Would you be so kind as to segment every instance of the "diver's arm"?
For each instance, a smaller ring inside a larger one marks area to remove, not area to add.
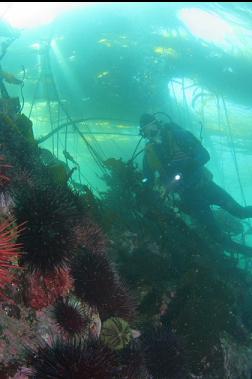
[[[203,146],[199,140],[191,133],[188,131],[182,131],[184,132],[180,132],[180,134],[179,138],[181,142],[181,146],[184,152],[185,152],[187,164],[190,169],[198,168],[203,166],[210,160],[210,156],[208,152]]]
[[[187,133],[188,137],[187,137],[189,141],[191,144],[192,159],[193,159],[198,162],[198,164],[203,166],[204,165],[210,160],[210,156],[208,152],[201,143],[192,133],[188,132]]]

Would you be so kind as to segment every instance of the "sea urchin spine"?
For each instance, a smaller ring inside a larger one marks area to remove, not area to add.
[[[1,155],[0,158],[0,186],[2,186],[6,184],[10,181],[10,179],[6,174],[6,169],[8,169],[12,167],[11,165],[5,163],[5,159],[4,156]]]
[[[62,340],[57,340],[53,342],[52,346],[46,345],[40,347],[36,353],[31,352],[31,358],[30,358],[32,369],[34,370],[35,374],[34,378],[39,379],[49,378],[54,379],[65,378],[70,379],[110,379],[114,377],[114,372],[117,366],[115,355],[111,350],[97,342],[92,342],[85,345],[82,341],[72,340],[66,342]]]
[[[15,226],[13,222],[6,221],[0,225],[0,288],[2,289],[6,284],[11,283],[13,279],[13,275],[10,270],[14,268],[21,268],[16,264],[17,258],[21,255],[20,250],[21,244],[13,242],[17,237],[22,229],[21,230],[21,226]]]
[[[55,305],[53,311],[53,316],[55,320],[61,329],[66,333],[71,336],[81,336],[87,332],[88,332],[88,326],[90,321],[88,311],[82,303],[76,297],[70,296],[72,297],[60,299]]]
[[[98,255],[94,254],[89,251],[82,249],[75,258],[75,259],[72,263],[72,273],[75,283],[75,291],[77,296],[91,305],[97,308],[102,321],[113,316],[119,317],[126,320],[130,320],[134,318],[135,309],[134,304],[127,292],[126,288],[121,284],[116,271],[113,266],[105,255]]]

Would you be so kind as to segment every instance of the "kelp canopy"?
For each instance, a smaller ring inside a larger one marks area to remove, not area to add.
[[[88,156],[93,159],[81,136],[73,125],[73,120],[102,159],[113,157],[129,159],[137,140],[137,127],[140,114],[146,111],[154,112],[163,111],[184,127],[191,130],[198,137],[202,137],[212,156],[212,167],[219,181],[233,182],[233,175],[237,176],[236,167],[230,168],[230,177],[223,170],[219,160],[233,160],[236,153],[249,154],[251,147],[250,121],[251,117],[251,48],[250,29],[251,3],[182,3],[137,3],[133,5],[123,3],[113,4],[96,4],[85,7],[76,7],[57,18],[52,27],[44,26],[22,32],[10,47],[4,59],[4,67],[21,78],[20,64],[25,67],[24,94],[24,111],[33,119],[35,136],[41,140],[41,146],[48,147],[58,156],[64,159],[63,150],[68,150],[81,166],[82,174],[93,185],[101,185],[96,174],[101,175],[97,162],[86,162]],[[247,185],[247,175],[241,172],[243,185]],[[8,85],[10,93],[17,93],[16,87]],[[73,177],[79,181],[77,173]]]
[[[139,110],[151,108],[160,110],[167,104],[168,96],[167,85],[176,79],[190,79],[194,86],[240,104],[247,105],[251,104],[251,47],[250,43],[251,3],[181,3],[146,3],[133,5],[121,3],[95,5],[91,7],[75,9],[58,19],[55,23],[52,37],[54,41],[52,57],[52,64],[61,95],[66,101],[76,97],[76,104],[70,106],[76,111],[85,110],[88,116],[104,116],[135,119],[139,114]],[[15,52],[10,50],[5,60],[9,70],[17,69],[12,56],[20,51],[19,59],[30,74],[27,78],[26,101],[32,101],[33,88],[37,85],[33,81],[36,76],[34,68],[36,61],[36,54],[31,55],[31,43],[38,42],[42,45],[50,36],[50,29],[40,27],[31,34],[25,32],[15,43]],[[55,52],[56,44],[61,54],[61,61]],[[42,92],[39,97],[44,98]],[[81,39],[80,36],[89,36]],[[113,112],[110,111],[113,103]],[[64,60],[65,66],[61,66]]]

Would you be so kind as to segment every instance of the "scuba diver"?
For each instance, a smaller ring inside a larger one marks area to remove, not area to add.
[[[212,239],[221,245],[226,251],[244,254],[248,256],[252,256],[252,248],[238,243],[232,240],[230,236],[222,231],[217,222],[211,209],[210,205],[217,205],[227,211],[232,215],[241,219],[252,217],[252,206],[242,206],[235,201],[225,190],[212,181],[213,177],[211,173],[204,165],[210,160],[210,156],[208,152],[194,135],[172,122],[164,123],[158,120],[154,115],[145,113],[140,117],[140,133],[142,137],[148,140],[144,150],[143,165],[144,181],[153,187],[158,179],[166,194],[170,193],[175,194],[179,197],[179,208],[184,212],[188,214],[202,226]]]

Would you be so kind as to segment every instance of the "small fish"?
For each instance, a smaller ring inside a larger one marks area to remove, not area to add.
[[[12,84],[18,85],[22,84],[22,80],[17,79],[14,75],[5,71],[1,70],[0,71],[0,77],[6,81],[7,83]]]
[[[111,41],[107,40],[109,39],[103,38],[99,40],[98,43],[103,45],[107,47],[111,47],[112,45]]]
[[[98,73],[96,77],[99,79],[109,75],[109,72],[108,71],[104,71],[99,73]]]
[[[155,53],[163,56],[167,56],[171,58],[178,58],[179,56],[179,55],[175,49],[171,48],[164,47],[162,46],[157,46],[159,47],[155,47],[154,50]]]

